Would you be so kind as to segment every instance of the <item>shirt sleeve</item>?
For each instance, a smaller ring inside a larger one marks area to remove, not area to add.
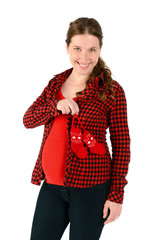
[[[49,83],[47,86],[43,91],[42,93],[27,110],[24,115],[23,119],[23,123],[26,128],[33,128],[41,125],[45,125],[47,122],[51,121],[52,118],[61,114],[61,113],[57,108],[57,104],[59,100],[57,100],[53,94],[53,90],[51,90],[51,79]]]
[[[124,188],[128,182],[126,179],[126,176],[128,171],[128,167],[130,160],[130,138],[128,125],[127,118],[127,106],[125,94],[121,86],[120,89],[117,94],[115,102],[114,102],[110,112],[110,120],[109,127],[110,137],[112,149],[111,173],[111,178],[109,194],[108,193],[107,200],[109,200],[118,203],[123,203],[124,192]]]

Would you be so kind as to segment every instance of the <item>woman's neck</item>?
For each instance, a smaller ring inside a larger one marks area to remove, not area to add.
[[[86,75],[80,75],[76,73],[75,74],[72,70],[72,72],[69,77],[68,76],[67,82],[73,85],[82,85],[86,84],[86,82],[88,78],[88,76]]]

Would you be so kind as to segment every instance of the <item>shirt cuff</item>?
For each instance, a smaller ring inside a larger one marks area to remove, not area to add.
[[[122,204],[123,202],[124,195],[124,191],[119,191],[111,189],[110,189],[109,193],[107,197],[107,200],[117,203],[118,203]]]
[[[55,96],[51,99],[53,100],[50,102],[50,114],[51,114],[55,117],[60,115],[63,113],[61,111],[57,109],[57,103],[60,101],[56,99]]]

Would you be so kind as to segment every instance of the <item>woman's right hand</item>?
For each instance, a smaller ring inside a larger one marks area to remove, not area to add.
[[[67,114],[71,113],[72,115],[80,113],[79,112],[79,107],[77,103],[71,98],[67,98],[65,99],[59,100],[57,104],[57,109],[63,112],[61,113],[63,114]]]

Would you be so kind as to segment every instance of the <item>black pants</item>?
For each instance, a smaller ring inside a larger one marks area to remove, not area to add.
[[[82,188],[66,187],[52,184],[48,184],[44,181],[40,190],[36,206],[33,222],[31,236],[31,240],[60,240],[68,224],[70,224],[69,240],[99,240],[104,224],[105,219],[103,219],[103,209],[109,189],[109,181],[104,183],[103,184],[88,188]]]

